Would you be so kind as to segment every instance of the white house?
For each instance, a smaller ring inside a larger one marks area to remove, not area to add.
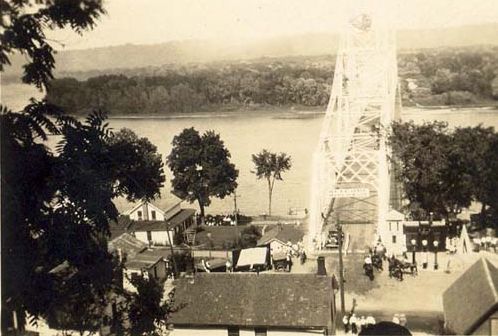
[[[146,221],[150,220],[155,221],[165,221],[165,215],[164,217],[165,212],[158,207],[153,204],[149,202],[141,202],[123,214],[126,215],[132,220],[139,221]],[[182,202],[179,200],[179,204]]]
[[[185,336],[189,335],[204,336],[267,336],[328,335],[332,334],[333,319],[335,318],[333,281],[331,276],[311,274],[283,274],[213,273],[198,273],[191,278],[183,278],[176,281],[175,303],[182,308],[173,313],[169,322],[173,325],[170,336]]]
[[[128,227],[128,231],[133,233],[136,238],[148,244],[165,246],[166,245],[174,244],[176,235],[181,235],[186,229],[195,224],[195,209],[187,208],[182,207],[182,200],[175,197],[173,202],[164,210],[149,202],[143,202],[124,213],[133,221]]]
[[[381,241],[390,253],[399,254],[406,251],[406,238],[404,232],[405,215],[398,211],[391,208],[386,217],[386,221],[383,226],[379,226],[379,234]]]

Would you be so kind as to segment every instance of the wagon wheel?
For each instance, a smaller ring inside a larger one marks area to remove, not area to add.
[[[280,264],[278,266],[277,264],[276,270],[279,271],[285,271],[286,267],[284,265]]]

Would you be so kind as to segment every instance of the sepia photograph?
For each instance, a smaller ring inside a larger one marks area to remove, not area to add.
[[[163,336],[498,335],[498,0],[0,0],[0,88],[1,336]]]

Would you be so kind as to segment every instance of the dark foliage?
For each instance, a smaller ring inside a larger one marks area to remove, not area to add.
[[[284,153],[273,153],[263,149],[260,153],[252,155],[252,160],[255,166],[255,171],[252,171],[258,179],[266,179],[268,186],[269,197],[268,210],[268,215],[271,215],[271,204],[275,180],[283,180],[281,174],[291,168],[291,157]]]
[[[335,57],[331,56],[280,58],[271,58],[233,63],[216,63],[186,66],[168,66],[137,69],[121,69],[113,74],[98,75],[93,72],[87,80],[79,81],[74,78],[64,78],[53,81],[48,94],[49,101],[56,103],[75,113],[81,114],[93,107],[104,108],[114,115],[184,113],[208,110],[259,105],[282,106],[324,106],[328,103],[333,76]],[[421,52],[399,54],[400,85],[404,105],[450,105],[487,103],[498,96],[498,83],[495,76],[498,71],[498,51],[492,48],[485,48],[481,50],[456,49],[442,50],[425,50]]]
[[[102,311],[110,302],[110,293],[120,293],[121,271],[119,263],[107,252],[107,240],[109,233],[109,221],[117,218],[118,213],[112,201],[115,197],[125,197],[130,200],[151,199],[158,195],[164,179],[161,158],[147,139],[139,139],[129,131],[122,131],[115,134],[108,127],[105,113],[98,111],[92,113],[83,122],[65,115],[63,109],[46,101],[33,100],[21,112],[12,112],[6,106],[1,107],[1,188],[2,310],[2,333],[12,327],[12,312],[16,311],[21,330],[25,324],[24,313],[30,313],[32,323],[40,316],[62,328],[71,328],[79,331],[99,329],[103,324]],[[26,55],[23,82],[47,89],[54,67],[53,51],[44,34],[44,30],[68,27],[79,33],[94,26],[95,22],[104,11],[100,0],[74,0],[42,1],[18,0],[0,3],[2,32],[0,38],[0,63],[2,72],[12,53],[17,52]],[[52,136],[58,136],[59,143],[54,150],[47,147],[45,142]]]
[[[498,135],[493,128],[485,128],[481,126],[460,128],[450,131],[446,123],[436,122],[419,125],[408,123],[393,123],[393,131],[390,140],[393,151],[393,158],[397,167],[396,171],[398,180],[403,184],[405,194],[410,203],[410,210],[414,219],[426,219],[432,211],[436,217],[448,219],[459,213],[463,208],[469,207],[472,201],[480,202],[482,206],[482,221],[491,214],[497,214],[498,204],[497,182],[498,152]]]
[[[261,237],[262,236],[260,231],[259,230],[256,226],[250,225],[251,226],[244,227],[241,232],[238,247],[243,248],[251,248],[256,246],[258,241]]]
[[[230,152],[225,148],[224,144],[219,135],[210,130],[206,132],[201,136],[194,128],[185,129],[178,135],[174,137],[172,150],[167,159],[167,163],[174,176],[171,182],[174,192],[177,196],[190,202],[197,201],[199,205],[202,219],[204,218],[204,208],[210,204],[210,198],[213,197],[223,198],[231,194],[237,188],[237,183],[238,171],[230,161]]]

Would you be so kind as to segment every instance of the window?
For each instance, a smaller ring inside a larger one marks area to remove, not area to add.
[[[395,244],[396,242],[396,235],[393,235],[392,238],[392,243]]]
[[[152,236],[151,231],[147,231],[147,239],[148,241],[152,241]]]
[[[493,317],[490,321],[490,335],[498,335],[498,319],[494,318]]]
[[[152,210],[151,213],[152,220],[156,220],[156,211]]]
[[[238,336],[240,335],[239,328],[237,327],[228,327],[227,330],[227,335],[230,336]]]
[[[255,336],[267,336],[267,329],[265,328],[256,328],[255,331]]]
[[[389,231],[392,231],[392,224],[393,223],[389,222]]]
[[[396,222],[397,226],[396,224],[397,228],[397,231],[399,231],[399,222]]]
[[[137,211],[138,220],[142,220],[142,211]]]

